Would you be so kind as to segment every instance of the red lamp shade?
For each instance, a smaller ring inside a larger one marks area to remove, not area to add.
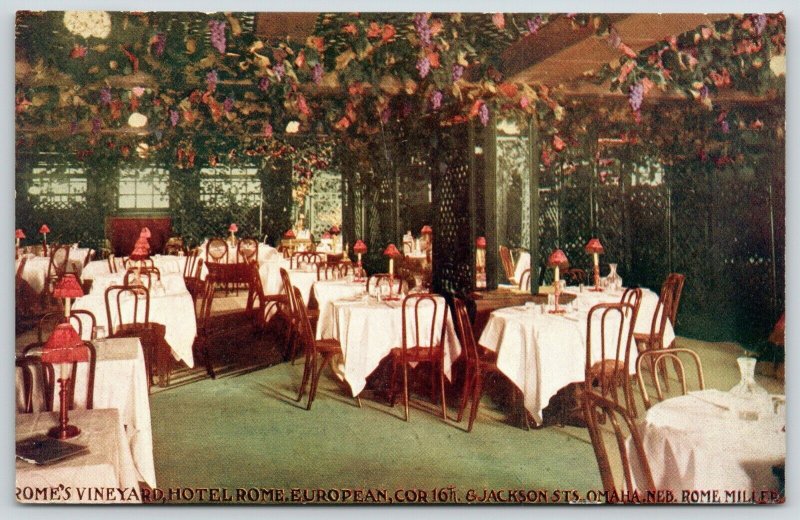
[[[84,295],[83,289],[74,274],[69,273],[64,275],[56,284],[53,291],[53,297],[61,299],[68,298],[77,298]]]
[[[600,254],[604,254],[604,249],[598,238],[593,238],[585,245],[585,252],[591,254],[595,253]]]
[[[46,225],[48,224],[44,224],[40,227],[39,232],[41,234],[51,233],[50,232],[50,228]]]
[[[290,229],[284,233],[284,238],[289,239],[294,239],[297,237],[292,229]]]
[[[333,235],[337,235],[340,233],[340,229],[338,225],[334,225],[330,228],[329,233]]]
[[[561,249],[555,249],[551,254],[548,259],[548,266],[551,267],[567,268],[569,264],[566,256]]]
[[[392,242],[385,250],[383,253],[386,256],[393,257],[397,257],[401,256],[401,254],[394,244]]]
[[[238,227],[236,223],[232,223],[229,227],[228,231],[234,233],[238,232]]]
[[[366,245],[363,241],[359,239],[354,245],[353,250],[356,254],[365,254],[368,250]]]
[[[55,364],[78,362],[86,362],[89,360],[88,351],[75,329],[68,323],[60,323],[56,327],[44,346],[42,352],[41,358],[43,362]]]
[[[22,229],[16,229],[15,236],[18,239],[23,239],[27,237]]]
[[[485,237],[478,237],[476,240],[476,247],[481,248],[486,248],[487,245]]]
[[[432,229],[429,225],[425,225],[421,230],[421,233],[424,234],[432,234]]]
[[[148,227],[143,227],[140,233],[140,239],[143,238],[147,239],[151,238],[151,232]]]
[[[135,243],[133,251],[129,258],[132,260],[143,260],[149,258],[150,248],[147,238],[141,236]]]

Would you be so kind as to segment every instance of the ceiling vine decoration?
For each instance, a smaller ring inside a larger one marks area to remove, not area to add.
[[[294,153],[296,165],[315,162],[299,160],[298,136],[341,135],[350,143],[377,135],[389,121],[435,113],[441,121],[455,123],[472,118],[486,126],[493,110],[537,115],[554,135],[567,105],[551,86],[514,83],[504,77],[500,51],[523,38],[532,38],[555,17],[567,16],[575,28],[590,27],[620,53],[620,62],[597,72],[595,79],[628,94],[634,122],[640,117],[641,100],[654,88],[676,90],[709,106],[715,93],[727,88],[756,93],[775,91],[782,95],[779,61],[784,52],[784,15],[739,15],[663,41],[637,54],[620,39],[606,14],[543,14],[340,13],[319,15],[314,32],[304,41],[259,39],[255,34],[253,13],[119,12],[18,12],[17,17],[16,106],[19,149],[71,148],[79,159],[89,160],[100,143],[119,157],[135,160],[154,156],[185,169],[243,155],[273,157]],[[564,144],[556,133],[552,146],[555,152]],[[302,165],[296,176],[309,176]]]

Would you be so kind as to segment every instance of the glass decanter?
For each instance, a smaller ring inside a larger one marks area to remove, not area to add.
[[[606,278],[606,285],[610,291],[617,291],[621,289],[623,285],[622,283],[622,279],[617,272],[617,263],[610,263],[609,266],[610,271]]]
[[[739,399],[736,407],[740,418],[746,420],[757,420],[760,412],[763,412],[771,407],[771,398],[768,392],[756,382],[754,377],[757,359],[755,358],[743,356],[737,358],[740,374],[740,382],[728,392]]]

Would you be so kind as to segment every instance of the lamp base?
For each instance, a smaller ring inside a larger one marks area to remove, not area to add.
[[[548,313],[553,314],[565,314],[567,310],[563,309],[551,309],[553,310],[549,310]]]
[[[52,428],[48,431],[47,435],[60,440],[64,440],[72,438],[78,436],[81,432],[80,428],[72,424],[68,424],[63,427],[59,425]]]
[[[588,291],[595,292],[604,292],[604,289],[600,287],[593,287]]]
[[[397,296],[388,296],[383,298],[384,301],[397,301],[401,300],[401,297]]]

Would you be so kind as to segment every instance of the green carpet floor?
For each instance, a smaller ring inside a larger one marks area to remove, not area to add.
[[[215,380],[203,379],[156,392],[151,398],[154,450],[159,488],[227,488],[232,495],[236,488],[280,488],[340,489],[373,488],[386,489],[393,498],[396,489],[415,489],[430,490],[454,485],[463,501],[467,490],[500,489],[546,490],[552,499],[554,490],[588,490],[601,488],[598,469],[586,429],[554,426],[527,431],[506,422],[506,415],[485,396],[472,433],[465,433],[466,423],[443,422],[432,406],[419,399],[407,424],[402,419],[402,406],[391,407],[367,395],[360,410],[327,370],[323,375],[317,398],[311,411],[293,400],[303,371],[301,362],[293,366],[286,363],[251,371],[229,370]],[[729,389],[739,380],[735,359],[742,351],[736,344],[708,343],[679,338],[677,343],[697,351],[703,359],[707,388]],[[783,384],[772,377],[758,376],[758,382],[772,393],[783,393]]]

